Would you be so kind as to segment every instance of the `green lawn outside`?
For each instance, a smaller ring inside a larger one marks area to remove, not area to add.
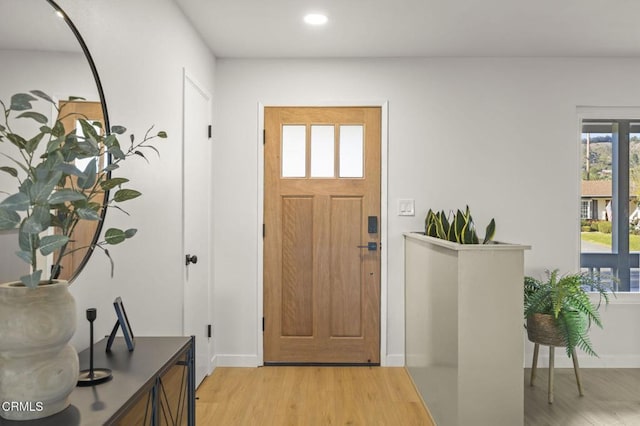
[[[582,232],[581,237],[582,241],[590,242],[594,243],[601,244],[611,247],[611,242],[612,234],[607,234],[599,232]],[[629,235],[630,251],[640,251],[640,235]]]

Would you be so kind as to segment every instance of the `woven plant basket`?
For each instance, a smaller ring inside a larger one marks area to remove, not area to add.
[[[545,314],[537,313],[527,318],[527,329],[528,339],[532,342],[549,346],[564,347],[566,345],[558,327],[556,326],[554,316],[550,314]]]

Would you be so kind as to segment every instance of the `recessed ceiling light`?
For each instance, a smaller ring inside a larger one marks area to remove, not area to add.
[[[312,14],[308,14],[304,16],[304,22],[310,25],[319,26],[319,25],[323,25],[327,23],[328,19],[326,15],[313,13]]]

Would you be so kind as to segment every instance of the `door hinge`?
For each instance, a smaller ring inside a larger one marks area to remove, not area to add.
[[[207,326],[207,337],[210,338],[212,337],[212,326],[213,325],[209,324]]]
[[[211,139],[212,137],[212,125],[208,125],[208,138]]]
[[[263,129],[263,146],[266,142],[266,131],[267,130]]]
[[[262,329],[263,333],[265,329],[265,319],[266,318],[262,317]]]

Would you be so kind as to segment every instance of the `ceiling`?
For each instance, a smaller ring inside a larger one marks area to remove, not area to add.
[[[486,56],[640,56],[640,1],[634,0],[174,0],[188,17],[216,56],[222,58],[377,57]],[[310,12],[324,12],[329,18],[329,23],[323,27],[308,27],[302,21],[303,15]]]

